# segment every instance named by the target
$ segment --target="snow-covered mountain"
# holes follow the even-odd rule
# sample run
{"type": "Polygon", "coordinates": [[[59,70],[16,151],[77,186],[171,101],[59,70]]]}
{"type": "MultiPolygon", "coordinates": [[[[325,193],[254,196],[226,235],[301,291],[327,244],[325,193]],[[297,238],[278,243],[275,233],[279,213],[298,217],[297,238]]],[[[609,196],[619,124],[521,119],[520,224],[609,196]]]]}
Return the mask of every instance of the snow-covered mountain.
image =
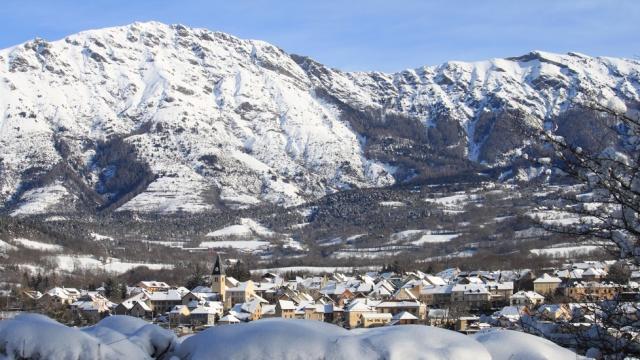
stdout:
{"type": "Polygon", "coordinates": [[[263,41],[239,39],[225,33],[151,22],[84,32],[53,42],[38,39],[0,51],[0,202],[16,215],[85,208],[156,212],[201,211],[217,208],[246,207],[263,203],[294,205],[334,192],[355,187],[380,187],[435,175],[450,175],[468,169],[509,165],[526,139],[520,130],[562,120],[574,97],[623,102],[634,106],[640,98],[640,61],[535,52],[519,57],[471,63],[453,62],[394,73],[337,71],[304,57],[289,54],[263,41]]]}

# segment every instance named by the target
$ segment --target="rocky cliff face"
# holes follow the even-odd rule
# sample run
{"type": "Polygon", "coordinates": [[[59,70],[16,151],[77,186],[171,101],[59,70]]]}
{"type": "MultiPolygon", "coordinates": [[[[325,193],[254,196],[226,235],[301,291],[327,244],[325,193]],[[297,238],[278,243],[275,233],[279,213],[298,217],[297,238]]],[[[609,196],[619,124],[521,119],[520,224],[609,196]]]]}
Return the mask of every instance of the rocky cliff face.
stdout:
{"type": "Polygon", "coordinates": [[[239,39],[223,33],[151,22],[84,32],[53,42],[38,39],[0,51],[0,202],[15,215],[60,210],[105,209],[150,212],[200,211],[253,206],[262,203],[294,205],[340,190],[358,187],[381,187],[429,177],[511,165],[526,141],[522,129],[576,123],[576,116],[568,116],[573,99],[585,98],[635,105],[640,97],[640,61],[535,52],[520,57],[472,63],[452,62],[390,74],[375,72],[349,73],[331,69],[308,58],[288,54],[267,42],[239,39]]]}

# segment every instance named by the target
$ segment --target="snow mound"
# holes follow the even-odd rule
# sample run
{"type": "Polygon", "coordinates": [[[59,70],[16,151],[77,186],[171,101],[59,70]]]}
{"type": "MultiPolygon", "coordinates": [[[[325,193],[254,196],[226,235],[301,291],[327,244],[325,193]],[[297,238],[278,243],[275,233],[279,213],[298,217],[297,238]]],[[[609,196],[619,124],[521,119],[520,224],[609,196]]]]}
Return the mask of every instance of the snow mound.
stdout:
{"type": "Polygon", "coordinates": [[[586,359],[577,355],[573,352],[557,345],[550,341],[540,337],[516,331],[500,329],[488,329],[471,336],[477,341],[484,345],[491,355],[494,360],[551,360],[574,359],[586,359]]]}
{"type": "Polygon", "coordinates": [[[21,314],[12,319],[0,321],[0,359],[26,358],[31,359],[190,359],[246,359],[250,360],[273,359],[388,359],[473,360],[506,359],[515,360],[580,359],[584,358],[545,339],[523,333],[508,330],[490,329],[471,336],[467,336],[453,331],[422,325],[389,326],[371,329],[347,330],[331,324],[316,321],[304,320],[267,319],[234,325],[214,327],[200,333],[179,339],[170,331],[137,318],[126,316],[110,316],[95,325],[81,329],[65,326],[42,315],[34,314],[21,314]]]}
{"type": "Polygon", "coordinates": [[[491,359],[490,355],[483,346],[469,337],[455,332],[432,327],[411,325],[349,331],[331,324],[305,320],[266,319],[244,324],[215,327],[185,339],[178,347],[173,355],[180,359],[250,359],[254,360],[267,359],[471,359],[478,360],[491,359]]]}
{"type": "Polygon", "coordinates": [[[128,316],[112,316],[104,319],[94,326],[83,329],[82,331],[92,335],[108,344],[116,344],[119,351],[125,351],[129,358],[157,358],[173,350],[177,342],[177,337],[171,332],[149,323],[141,319],[128,316]],[[131,355],[141,352],[140,357],[131,355]]]}
{"type": "Polygon", "coordinates": [[[34,314],[21,314],[12,319],[0,322],[0,343],[4,345],[0,350],[0,359],[28,358],[33,359],[147,359],[155,358],[172,350],[178,342],[173,333],[139,319],[125,316],[116,316],[105,319],[93,326],[81,330],[65,326],[42,315],[34,314]]]}

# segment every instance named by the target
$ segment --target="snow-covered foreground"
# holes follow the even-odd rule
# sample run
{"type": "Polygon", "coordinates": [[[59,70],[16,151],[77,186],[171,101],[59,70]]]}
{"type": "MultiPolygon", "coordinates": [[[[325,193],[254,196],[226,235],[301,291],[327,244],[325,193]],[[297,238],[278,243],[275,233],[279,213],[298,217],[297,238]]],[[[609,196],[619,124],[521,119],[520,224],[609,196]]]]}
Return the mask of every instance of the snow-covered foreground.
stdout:
{"type": "Polygon", "coordinates": [[[144,359],[156,358],[176,360],[183,359],[424,359],[470,359],[474,360],[505,359],[525,360],[542,359],[575,359],[579,356],[542,338],[507,330],[496,330],[483,332],[474,336],[468,336],[449,330],[419,325],[394,326],[371,329],[346,330],[337,326],[317,321],[300,320],[269,319],[236,325],[218,326],[179,340],[169,331],[135,318],[124,316],[108,317],[92,327],[79,329],[67,327],[40,315],[28,314],[0,322],[0,359],[28,358],[51,359],[144,359]]]}
{"type": "Polygon", "coordinates": [[[126,316],[113,316],[105,319],[93,326],[80,329],[65,326],[44,316],[36,314],[22,314],[10,320],[0,321],[0,359],[15,359],[19,358],[34,359],[101,359],[105,360],[116,359],[149,359],[156,358],[173,350],[177,343],[177,338],[173,333],[139,319],[126,316]]]}

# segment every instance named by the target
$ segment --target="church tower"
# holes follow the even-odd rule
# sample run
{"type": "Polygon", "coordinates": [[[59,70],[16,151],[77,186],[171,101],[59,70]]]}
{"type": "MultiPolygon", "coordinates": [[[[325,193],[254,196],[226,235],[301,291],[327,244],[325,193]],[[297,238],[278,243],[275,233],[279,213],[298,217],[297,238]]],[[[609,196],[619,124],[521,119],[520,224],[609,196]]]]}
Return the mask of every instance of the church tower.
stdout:
{"type": "Polygon", "coordinates": [[[218,293],[220,297],[220,301],[224,302],[225,298],[226,286],[226,279],[224,266],[222,262],[221,257],[217,253],[216,258],[212,272],[211,281],[211,288],[213,293],[218,293]]]}

